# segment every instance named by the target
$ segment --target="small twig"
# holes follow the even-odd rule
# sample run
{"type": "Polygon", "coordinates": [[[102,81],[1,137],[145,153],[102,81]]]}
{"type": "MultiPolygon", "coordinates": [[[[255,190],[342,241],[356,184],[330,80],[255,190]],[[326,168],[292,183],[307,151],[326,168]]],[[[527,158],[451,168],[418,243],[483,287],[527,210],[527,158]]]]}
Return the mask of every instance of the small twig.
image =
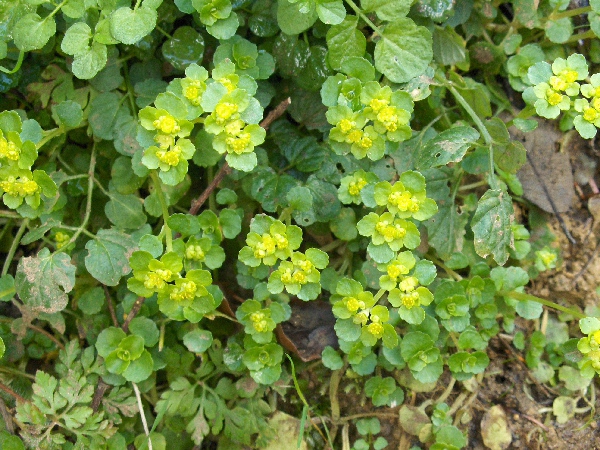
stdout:
{"type": "Polygon", "coordinates": [[[146,299],[145,297],[139,296],[134,303],[122,326],[121,327],[123,331],[128,332],[128,328],[130,323],[140,310],[143,304],[146,299]]]}
{"type": "Polygon", "coordinates": [[[65,350],[65,346],[55,337],[50,333],[43,329],[37,326],[32,324],[28,324],[27,327],[41,334],[42,334],[55,343],[61,350],[65,350]]]}
{"type": "Polygon", "coordinates": [[[132,384],[135,394],[143,426],[146,435],[148,439],[148,449],[153,450],[152,443],[148,426],[143,408],[140,392],[136,384],[132,382],[132,384]]]}
{"type": "Polygon", "coordinates": [[[0,383],[0,389],[14,398],[19,402],[24,402],[24,403],[28,402],[27,400],[10,388],[1,382],[0,383]]]}
{"type": "Polygon", "coordinates": [[[549,429],[549,428],[543,424],[538,420],[526,414],[520,413],[519,411],[512,409],[513,413],[523,417],[541,428],[548,433],[549,429]]]}
{"type": "Polygon", "coordinates": [[[599,252],[600,252],[600,242],[599,240],[592,254],[582,268],[575,276],[572,280],[572,287],[576,287],[575,286],[579,278],[586,272],[593,260],[597,257],[599,252]]]}
{"type": "Polygon", "coordinates": [[[553,212],[556,217],[563,232],[567,238],[574,246],[578,243],[571,234],[566,225],[561,215],[558,211],[553,199],[545,183],[534,164],[532,157],[527,153],[527,159],[531,167],[547,198],[553,212]]]}
{"type": "Polygon", "coordinates": [[[107,304],[109,311],[113,324],[115,327],[119,327],[118,321],[116,315],[110,294],[106,285],[103,285],[103,287],[107,304]]]}
{"type": "MultiPolygon", "coordinates": [[[[199,210],[219,184],[225,176],[231,172],[230,166],[225,162],[206,189],[201,193],[199,197],[192,201],[189,213],[193,215],[197,214],[199,210]]],[[[260,122],[260,126],[266,130],[278,118],[284,113],[291,103],[291,99],[289,97],[283,101],[276,107],[260,122]]]]}
{"type": "Polygon", "coordinates": [[[543,385],[533,376],[532,376],[530,371],[526,364],[522,361],[516,353],[506,341],[502,338],[498,336],[498,339],[511,355],[513,355],[518,363],[520,365],[524,368],[528,378],[542,391],[549,397],[551,397],[550,391],[543,385]]]}
{"type": "Polygon", "coordinates": [[[215,176],[211,182],[198,198],[193,201],[189,210],[189,214],[195,215],[206,201],[210,195],[216,188],[225,176],[231,172],[231,168],[226,161],[215,176]]]}
{"type": "Polygon", "coordinates": [[[3,399],[1,397],[0,399],[0,416],[3,420],[6,427],[6,432],[7,430],[10,434],[14,434],[14,424],[12,419],[12,415],[9,411],[3,399]]]}
{"type": "Polygon", "coordinates": [[[269,126],[285,112],[291,103],[291,98],[289,97],[284,100],[276,107],[271,111],[269,113],[266,118],[265,118],[260,122],[260,126],[266,130],[269,126]]]}
{"type": "Polygon", "coordinates": [[[94,413],[98,411],[101,401],[105,393],[110,386],[106,383],[100,378],[91,403],[91,407],[94,413]]]}

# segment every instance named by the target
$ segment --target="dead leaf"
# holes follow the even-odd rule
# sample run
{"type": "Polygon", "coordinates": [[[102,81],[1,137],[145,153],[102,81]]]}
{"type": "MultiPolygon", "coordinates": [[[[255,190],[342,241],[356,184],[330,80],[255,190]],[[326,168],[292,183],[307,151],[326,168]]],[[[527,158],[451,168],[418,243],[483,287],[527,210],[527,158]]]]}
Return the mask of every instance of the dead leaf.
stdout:
{"type": "Polygon", "coordinates": [[[500,405],[497,405],[492,407],[489,411],[485,413],[481,422],[481,432],[483,440],[485,446],[492,450],[503,450],[509,447],[509,446],[512,441],[512,435],[510,431],[504,410],[500,405]]]}
{"type": "Polygon", "coordinates": [[[511,129],[512,136],[522,141],[524,146],[527,150],[527,156],[528,162],[520,170],[517,175],[523,187],[524,197],[545,211],[551,213],[559,213],[568,211],[574,203],[575,196],[572,169],[569,157],[566,153],[557,153],[557,143],[563,135],[549,123],[542,120],[537,129],[526,134],[517,130],[511,129]]]}

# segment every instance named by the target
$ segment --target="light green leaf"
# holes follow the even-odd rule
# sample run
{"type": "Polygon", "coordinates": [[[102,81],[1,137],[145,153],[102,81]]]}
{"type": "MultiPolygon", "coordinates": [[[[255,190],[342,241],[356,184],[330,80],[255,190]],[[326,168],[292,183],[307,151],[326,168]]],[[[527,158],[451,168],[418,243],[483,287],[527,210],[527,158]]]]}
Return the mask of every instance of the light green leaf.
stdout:
{"type": "Polygon", "coordinates": [[[16,293],[15,286],[15,282],[13,276],[9,274],[0,277],[0,301],[5,302],[10,301],[16,293]]]}
{"type": "Polygon", "coordinates": [[[346,15],[346,10],[342,0],[316,0],[316,11],[320,20],[326,24],[335,25],[341,23],[344,19],[346,15]]]}
{"type": "Polygon", "coordinates": [[[61,43],[61,49],[66,53],[70,55],[75,55],[83,52],[89,48],[89,41],[92,36],[92,29],[84,22],[77,22],[68,28],[61,43]]]}
{"type": "Polygon", "coordinates": [[[56,24],[54,18],[49,16],[43,19],[37,13],[30,13],[21,18],[14,27],[12,32],[15,45],[21,50],[28,51],[41,49],[56,33],[56,24]]]}
{"type": "Polygon", "coordinates": [[[197,329],[191,331],[184,335],[183,340],[184,344],[188,350],[194,353],[203,353],[212,345],[213,337],[210,331],[197,329]]]}
{"type": "Polygon", "coordinates": [[[157,11],[143,5],[135,10],[126,7],[122,7],[113,12],[110,18],[110,30],[113,37],[121,42],[125,44],[134,44],[150,33],[155,28],[157,19],[157,11]]]}
{"type": "Polygon", "coordinates": [[[382,38],[377,42],[374,53],[375,67],[391,81],[398,83],[406,82],[420,75],[425,71],[433,56],[431,33],[424,27],[416,25],[411,19],[404,18],[391,23],[384,28],[382,38]]]}
{"type": "Polygon", "coordinates": [[[512,244],[512,233],[511,229],[513,210],[511,198],[506,191],[498,189],[494,190],[490,189],[483,196],[479,201],[477,209],[473,217],[471,225],[474,235],[474,244],[476,252],[481,256],[486,258],[490,253],[498,264],[504,264],[507,260],[509,255],[508,249],[512,244]]]}
{"type": "Polygon", "coordinates": [[[318,18],[317,13],[314,8],[305,14],[299,12],[297,5],[291,3],[287,0],[278,0],[277,17],[277,21],[284,34],[291,35],[296,35],[306,30],[312,26],[318,18]]]}
{"type": "Polygon", "coordinates": [[[380,19],[383,20],[391,21],[405,17],[408,13],[413,2],[412,0],[361,0],[361,5],[365,12],[375,12],[380,19]]]}
{"type": "Polygon", "coordinates": [[[80,79],[91,79],[107,65],[107,46],[98,42],[93,42],[91,46],[86,49],[86,50],[76,54],[73,61],[71,69],[75,76],[80,79]]]}
{"type": "Polygon", "coordinates": [[[60,252],[51,254],[48,249],[44,248],[35,257],[25,257],[20,260],[17,269],[15,280],[16,291],[23,303],[31,310],[50,314],[60,311],[68,305],[68,293],[72,290],[75,284],[75,266],[71,264],[71,259],[66,253],[60,252]]]}
{"type": "Polygon", "coordinates": [[[366,47],[366,39],[362,32],[357,29],[358,19],[356,16],[347,16],[341,23],[330,28],[326,36],[328,51],[328,61],[332,68],[339,71],[341,67],[342,60],[347,57],[363,57],[366,47]]]}
{"type": "Polygon", "coordinates": [[[137,248],[135,243],[132,238],[128,235],[115,229],[103,229],[98,232],[95,239],[88,241],[85,247],[88,251],[88,255],[85,258],[85,265],[90,274],[100,282],[109,286],[116,286],[121,278],[131,272],[128,261],[130,256],[137,248]]]}

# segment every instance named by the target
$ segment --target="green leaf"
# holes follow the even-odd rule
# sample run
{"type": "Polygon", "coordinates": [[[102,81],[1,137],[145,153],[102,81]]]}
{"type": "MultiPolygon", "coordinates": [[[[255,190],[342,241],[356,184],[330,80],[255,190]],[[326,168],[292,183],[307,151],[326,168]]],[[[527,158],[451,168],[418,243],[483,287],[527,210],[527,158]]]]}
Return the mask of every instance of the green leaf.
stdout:
{"type": "Polygon", "coordinates": [[[336,25],[342,22],[346,15],[346,10],[344,4],[342,0],[316,0],[316,11],[320,20],[325,24],[336,25]]]}
{"type": "Polygon", "coordinates": [[[23,51],[29,51],[41,49],[56,33],[56,24],[54,18],[50,16],[43,19],[36,13],[31,13],[25,15],[17,22],[12,31],[14,42],[17,47],[23,51]]]}
{"type": "Polygon", "coordinates": [[[466,48],[466,44],[464,38],[458,34],[455,30],[449,27],[442,28],[435,27],[433,34],[433,52],[434,58],[440,65],[449,66],[462,63],[466,60],[467,53],[466,48]]]}
{"type": "Polygon", "coordinates": [[[80,104],[70,100],[68,100],[60,103],[53,108],[53,111],[56,115],[58,119],[58,124],[67,127],[74,128],[78,126],[83,119],[83,111],[80,104]]]}
{"type": "Polygon", "coordinates": [[[72,72],[77,78],[84,79],[90,79],[96,76],[107,64],[108,54],[107,46],[102,43],[94,41],[90,47],[83,51],[75,55],[71,68],[72,72]]]}
{"type": "Polygon", "coordinates": [[[69,27],[66,32],[61,43],[61,49],[66,53],[70,55],[75,55],[83,52],[89,48],[89,41],[92,36],[92,29],[84,22],[77,22],[69,27]]]}
{"type": "Polygon", "coordinates": [[[5,302],[10,301],[14,296],[16,292],[15,286],[15,282],[13,276],[8,274],[0,277],[0,301],[5,302]]]}
{"type": "Polygon", "coordinates": [[[71,264],[71,259],[66,253],[60,252],[51,254],[48,249],[44,248],[35,257],[25,257],[20,259],[15,278],[15,290],[26,307],[36,312],[51,314],[63,310],[68,304],[68,293],[72,290],[75,284],[75,266],[71,264]]]}
{"type": "Polygon", "coordinates": [[[548,20],[545,26],[545,31],[546,35],[551,42],[559,44],[564,43],[570,38],[573,33],[573,25],[571,17],[564,17],[557,20],[548,20]]]}
{"type": "Polygon", "coordinates": [[[142,4],[142,6],[134,10],[128,7],[122,7],[114,11],[110,17],[110,30],[113,37],[122,43],[127,44],[135,44],[151,32],[155,28],[157,19],[157,11],[142,4]]]}
{"type": "Polygon", "coordinates": [[[416,159],[416,168],[420,170],[432,167],[444,166],[451,162],[457,162],[461,161],[467,151],[479,138],[479,132],[472,127],[458,126],[444,131],[428,141],[419,148],[416,159]]]}
{"type": "Polygon", "coordinates": [[[343,361],[341,357],[336,350],[329,346],[326,346],[322,353],[322,361],[324,366],[331,370],[337,370],[343,368],[343,361]]]}
{"type": "Polygon", "coordinates": [[[287,193],[286,198],[288,202],[290,207],[295,211],[302,211],[300,212],[308,211],[312,208],[313,204],[313,200],[311,191],[306,187],[296,186],[287,193]]]}
{"type": "Polygon", "coordinates": [[[89,315],[93,315],[98,313],[102,308],[105,302],[105,295],[103,289],[99,287],[94,287],[84,292],[77,302],[77,306],[84,314],[89,315]]]}
{"type": "Polygon", "coordinates": [[[309,50],[310,54],[306,64],[302,70],[297,74],[297,78],[293,78],[297,84],[304,89],[311,91],[318,91],[322,86],[329,75],[332,75],[327,63],[327,49],[321,46],[311,46],[309,50]]]}
{"type": "Polygon", "coordinates": [[[412,0],[361,0],[361,5],[365,12],[375,12],[381,20],[391,21],[405,17],[408,13],[413,2],[412,0]]]}
{"type": "Polygon", "coordinates": [[[136,245],[131,236],[115,229],[102,229],[97,233],[96,238],[88,241],[85,246],[88,251],[85,261],[85,266],[92,276],[102,283],[111,286],[116,286],[119,282],[121,278],[131,272],[128,261],[132,253],[137,249],[136,245]]]}
{"type": "Polygon", "coordinates": [[[477,209],[470,224],[474,234],[474,241],[475,249],[478,255],[485,257],[491,254],[498,264],[504,264],[507,260],[509,256],[508,249],[512,243],[512,232],[511,228],[513,211],[512,201],[510,196],[506,191],[498,189],[494,190],[490,189],[479,200],[477,209]]]}
{"type": "Polygon", "coordinates": [[[114,124],[118,114],[123,112],[120,109],[121,105],[120,96],[114,92],[108,92],[97,95],[90,103],[88,121],[95,136],[101,139],[113,140],[114,136],[114,124]]]}
{"type": "Polygon", "coordinates": [[[144,341],[144,347],[153,347],[158,342],[160,333],[156,323],[152,320],[146,317],[138,316],[131,320],[129,327],[129,331],[134,335],[141,337],[144,341]]]}
{"type": "Polygon", "coordinates": [[[105,205],[104,211],[107,217],[117,228],[126,229],[131,229],[136,230],[143,226],[147,221],[147,217],[143,209],[143,204],[140,198],[133,194],[125,195],[115,192],[110,192],[110,199],[105,205]]]}
{"type": "Polygon", "coordinates": [[[154,362],[151,355],[147,350],[143,350],[143,351],[140,357],[130,362],[129,366],[122,372],[122,376],[127,380],[133,382],[139,383],[145,380],[152,374],[154,366],[154,362]]]}
{"type": "Polygon", "coordinates": [[[514,174],[527,162],[526,150],[520,141],[511,141],[507,146],[494,146],[494,161],[500,169],[509,173],[514,174]]]}
{"type": "Polygon", "coordinates": [[[431,169],[423,173],[426,175],[427,183],[428,195],[435,200],[438,207],[438,212],[424,223],[428,231],[428,241],[436,250],[443,259],[449,258],[452,253],[462,250],[465,228],[468,218],[467,214],[460,214],[450,194],[447,182],[452,178],[451,173],[438,169],[431,169]]]}
{"type": "Polygon", "coordinates": [[[224,237],[228,239],[234,239],[241,231],[242,227],[242,223],[241,210],[228,209],[224,209],[219,212],[219,221],[224,237]]]}
{"type": "MultiPolygon", "coordinates": [[[[5,344],[2,338],[0,336],[0,359],[4,356],[6,348],[5,344]]],[[[2,442],[3,446],[2,448],[15,448],[14,444],[12,447],[6,445],[6,441],[2,435],[2,439],[0,439],[0,442],[2,442]]],[[[24,447],[21,442],[21,448],[25,449],[24,448],[24,447]]]]}
{"type": "Polygon", "coordinates": [[[204,40],[201,34],[189,26],[183,26],[176,29],[171,38],[166,41],[162,47],[162,53],[166,60],[177,70],[183,70],[192,63],[200,63],[204,53],[204,40]]]}
{"type": "Polygon", "coordinates": [[[366,49],[366,39],[363,33],[357,29],[358,19],[356,16],[348,16],[339,24],[331,27],[328,31],[326,36],[328,52],[328,61],[333,70],[339,71],[341,68],[341,64],[344,58],[351,57],[362,57],[366,49]]]}
{"type": "Polygon", "coordinates": [[[354,239],[358,236],[358,231],[356,225],[356,215],[354,209],[350,208],[342,208],[339,215],[335,220],[330,222],[331,232],[339,239],[350,241],[354,239]]]}
{"type": "Polygon", "coordinates": [[[316,21],[318,16],[315,9],[311,8],[309,12],[305,14],[299,12],[297,5],[289,2],[289,0],[278,0],[277,17],[277,21],[284,34],[291,35],[296,35],[310,28],[316,21]]]}
{"type": "Polygon", "coordinates": [[[376,44],[374,55],[375,67],[391,81],[398,83],[407,82],[423,73],[433,57],[431,33],[424,27],[418,26],[410,19],[402,18],[386,26],[383,31],[383,36],[376,44]]]}
{"type": "Polygon", "coordinates": [[[184,344],[188,350],[194,353],[202,353],[206,351],[211,346],[213,341],[213,337],[210,331],[198,329],[196,329],[189,332],[184,335],[183,340],[184,344]]]}

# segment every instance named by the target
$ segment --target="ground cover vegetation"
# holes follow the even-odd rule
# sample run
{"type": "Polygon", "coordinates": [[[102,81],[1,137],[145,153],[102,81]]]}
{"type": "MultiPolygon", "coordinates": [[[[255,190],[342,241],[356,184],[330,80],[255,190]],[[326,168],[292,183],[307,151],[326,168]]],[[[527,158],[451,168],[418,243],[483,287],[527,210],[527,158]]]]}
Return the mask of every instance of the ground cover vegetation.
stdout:
{"type": "Polygon", "coordinates": [[[495,343],[503,342],[536,385],[553,392],[545,423],[564,424],[578,416],[588,428],[595,418],[595,380],[600,371],[600,310],[592,303],[570,303],[529,293],[530,284],[562,269],[564,260],[550,221],[560,219],[552,184],[541,183],[552,213],[546,215],[526,200],[527,189],[517,173],[529,164],[540,178],[520,137],[544,125],[593,142],[600,124],[600,1],[522,0],[507,2],[480,0],[135,0],[11,0],[0,3],[0,225],[0,246],[4,259],[0,280],[0,447],[4,449],[126,449],[255,448],[432,449],[507,448],[513,440],[503,408],[492,404],[475,431],[469,405],[475,401],[490,370],[495,343]],[[391,416],[400,436],[384,431],[391,416]]]}

